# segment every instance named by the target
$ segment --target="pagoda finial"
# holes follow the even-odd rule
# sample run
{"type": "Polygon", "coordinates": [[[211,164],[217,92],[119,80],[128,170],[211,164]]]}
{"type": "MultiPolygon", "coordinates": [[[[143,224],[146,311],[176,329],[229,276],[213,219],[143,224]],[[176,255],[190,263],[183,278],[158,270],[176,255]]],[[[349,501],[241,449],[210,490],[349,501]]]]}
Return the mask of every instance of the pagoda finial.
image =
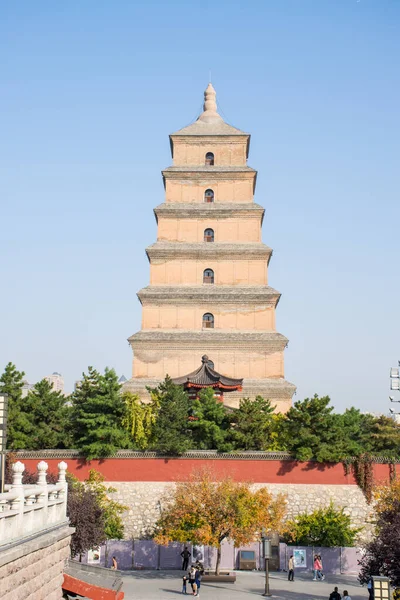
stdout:
{"type": "Polygon", "coordinates": [[[216,93],[214,87],[210,81],[204,93],[204,112],[200,115],[199,120],[206,122],[211,122],[217,120],[222,120],[221,116],[217,113],[216,93]]]}

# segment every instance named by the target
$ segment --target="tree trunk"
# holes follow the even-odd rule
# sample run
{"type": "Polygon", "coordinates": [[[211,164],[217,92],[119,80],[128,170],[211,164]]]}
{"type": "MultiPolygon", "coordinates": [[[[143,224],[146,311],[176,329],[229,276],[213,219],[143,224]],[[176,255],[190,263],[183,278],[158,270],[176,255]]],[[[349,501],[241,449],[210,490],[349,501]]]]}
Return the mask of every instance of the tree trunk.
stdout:
{"type": "Polygon", "coordinates": [[[219,544],[217,548],[217,558],[215,571],[215,575],[219,575],[220,571],[221,553],[221,544],[219,544]]]}

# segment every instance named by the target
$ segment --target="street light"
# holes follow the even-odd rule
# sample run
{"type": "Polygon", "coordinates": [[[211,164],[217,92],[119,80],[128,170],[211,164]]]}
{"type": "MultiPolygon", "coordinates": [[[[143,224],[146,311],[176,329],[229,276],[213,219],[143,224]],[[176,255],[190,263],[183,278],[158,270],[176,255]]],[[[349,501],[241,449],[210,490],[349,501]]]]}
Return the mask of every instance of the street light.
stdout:
{"type": "Polygon", "coordinates": [[[270,597],[271,595],[269,588],[269,560],[272,556],[272,544],[271,539],[269,539],[263,532],[262,537],[262,543],[263,555],[265,562],[265,588],[264,592],[262,596],[270,597]]]}
{"type": "MultiPolygon", "coordinates": [[[[396,368],[391,368],[390,371],[391,386],[390,389],[393,390],[399,391],[400,389],[400,368],[398,367],[396,368]]],[[[399,367],[400,365],[400,360],[399,362],[399,367]]]]}
{"type": "Polygon", "coordinates": [[[7,413],[8,395],[0,392],[0,459],[1,463],[0,472],[0,493],[3,493],[4,489],[5,461],[5,457],[7,436],[7,413]]]}

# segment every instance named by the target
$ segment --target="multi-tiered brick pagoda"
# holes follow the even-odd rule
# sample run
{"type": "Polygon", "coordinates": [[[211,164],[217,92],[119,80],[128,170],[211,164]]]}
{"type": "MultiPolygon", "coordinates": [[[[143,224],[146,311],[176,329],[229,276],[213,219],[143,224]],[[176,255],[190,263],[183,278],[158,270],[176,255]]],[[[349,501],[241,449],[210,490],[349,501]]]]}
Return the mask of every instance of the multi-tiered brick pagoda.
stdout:
{"type": "Polygon", "coordinates": [[[132,378],[125,387],[146,397],[146,386],[154,386],[168,374],[173,378],[181,378],[199,367],[203,355],[208,355],[208,364],[217,372],[231,378],[243,379],[243,389],[224,395],[224,402],[236,407],[240,397],[261,395],[277,404],[279,410],[284,411],[290,406],[295,387],[284,379],[284,350],[289,340],[275,329],[275,309],[281,295],[267,284],[268,265],[273,251],[260,240],[264,209],[253,201],[257,172],[247,165],[250,135],[227,124],[218,113],[214,88],[210,83],[205,93],[204,111],[194,123],[169,136],[174,165],[162,171],[165,188],[165,201],[154,210],[158,226],[157,242],[146,249],[150,265],[150,285],[137,293],[143,307],[141,331],[128,338],[134,354],[132,378]]]}

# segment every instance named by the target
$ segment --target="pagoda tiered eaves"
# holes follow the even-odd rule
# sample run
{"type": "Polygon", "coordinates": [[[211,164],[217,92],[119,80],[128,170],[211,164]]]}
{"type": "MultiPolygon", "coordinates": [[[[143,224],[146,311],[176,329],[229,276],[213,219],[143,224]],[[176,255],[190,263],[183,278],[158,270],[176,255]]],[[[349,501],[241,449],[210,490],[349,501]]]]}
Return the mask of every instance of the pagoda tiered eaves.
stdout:
{"type": "Polygon", "coordinates": [[[182,258],[205,258],[234,258],[238,260],[259,259],[270,261],[272,253],[272,249],[261,243],[251,243],[235,244],[227,242],[215,242],[211,244],[206,242],[194,243],[186,243],[161,241],[163,242],[157,242],[146,248],[147,255],[150,261],[157,259],[182,258]]]}
{"type": "Polygon", "coordinates": [[[148,303],[179,304],[206,303],[241,304],[245,301],[269,306],[275,308],[279,301],[281,294],[274,289],[268,286],[217,286],[206,284],[201,284],[196,286],[190,285],[181,287],[162,285],[148,286],[137,293],[138,297],[142,304],[148,303]]]}

